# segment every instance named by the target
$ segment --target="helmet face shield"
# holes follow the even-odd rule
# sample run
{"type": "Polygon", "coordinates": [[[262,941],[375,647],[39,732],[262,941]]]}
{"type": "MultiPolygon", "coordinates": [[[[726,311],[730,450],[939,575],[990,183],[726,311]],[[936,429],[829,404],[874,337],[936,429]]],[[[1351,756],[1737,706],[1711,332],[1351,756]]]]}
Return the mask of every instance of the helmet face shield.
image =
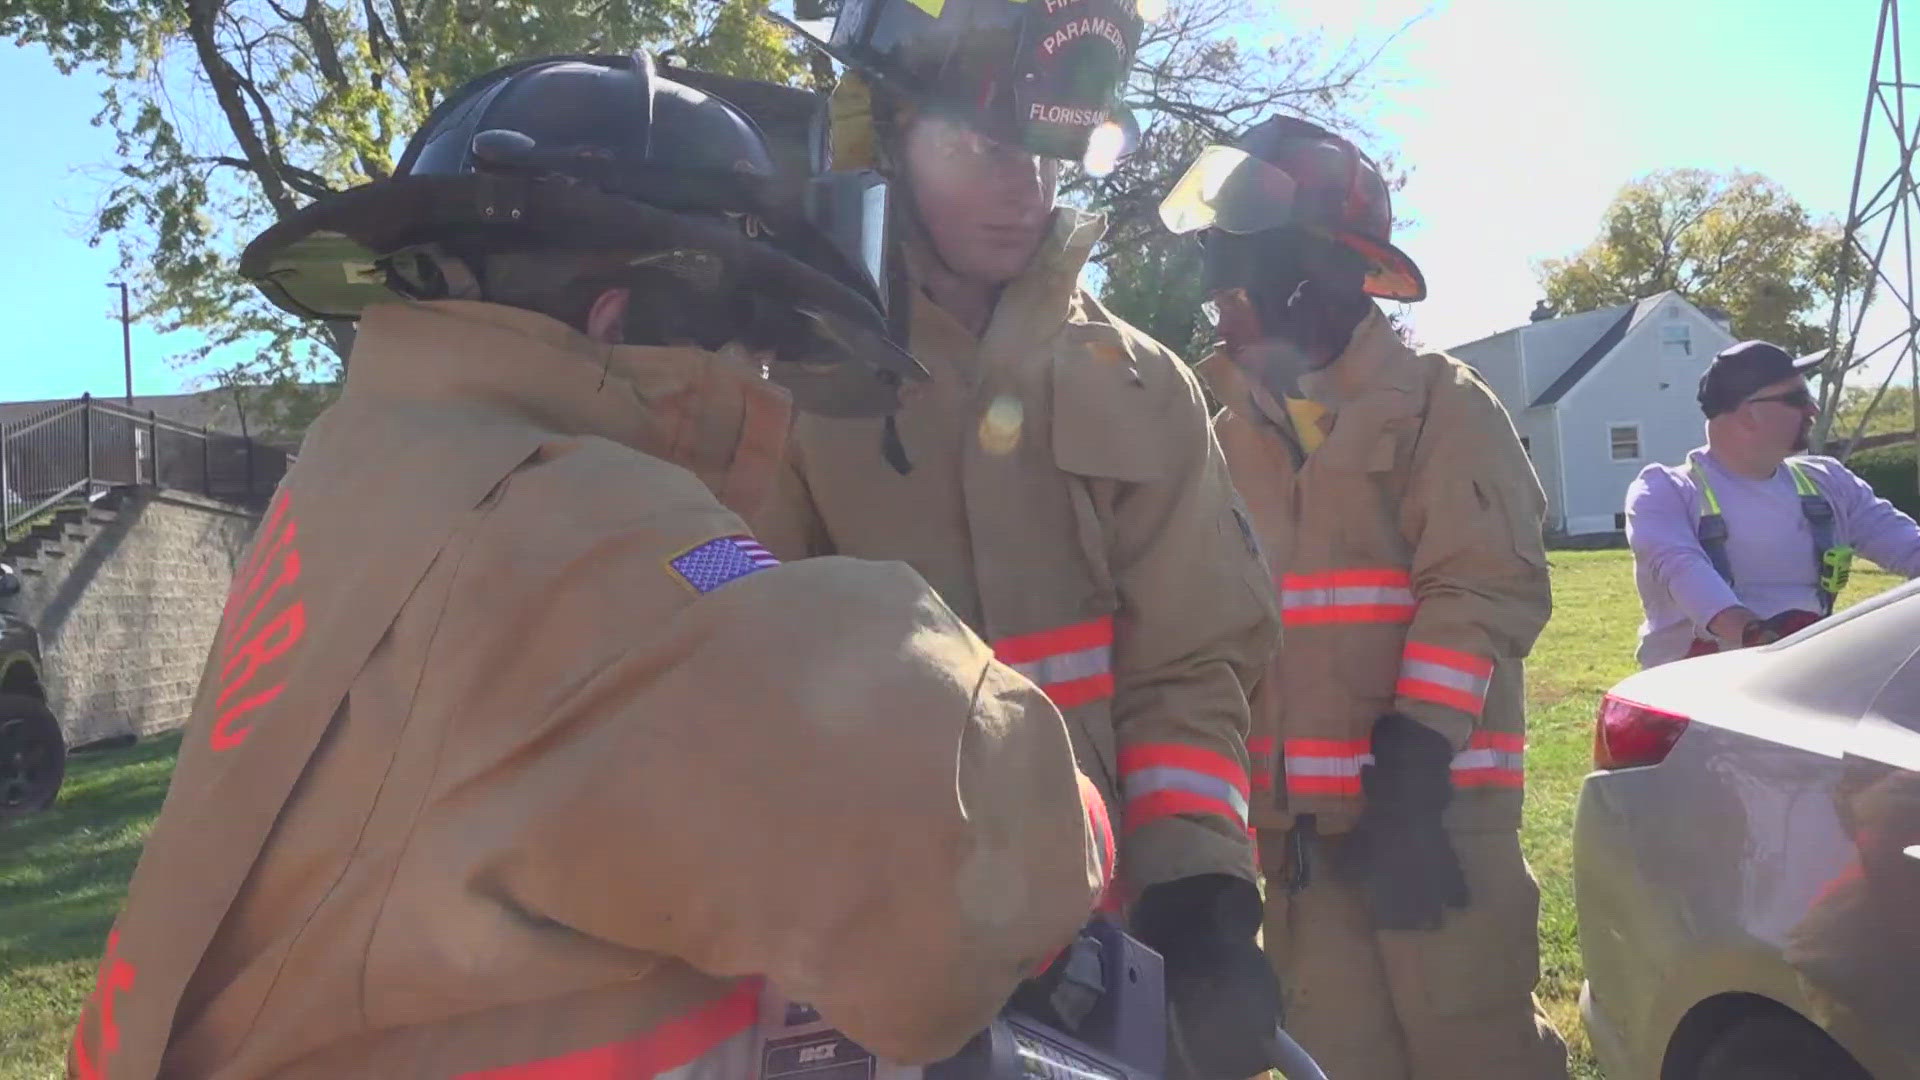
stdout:
{"type": "Polygon", "coordinates": [[[1207,147],[1175,184],[1158,209],[1164,225],[1176,235],[1212,229],[1243,235],[1292,224],[1298,184],[1289,174],[1235,147],[1212,145],[1207,147]]]}
{"type": "Polygon", "coordinates": [[[865,170],[859,172],[831,173],[810,180],[802,212],[809,226],[820,235],[858,277],[863,290],[869,292],[884,315],[890,308],[888,258],[892,249],[889,183],[877,172],[865,170]]]}

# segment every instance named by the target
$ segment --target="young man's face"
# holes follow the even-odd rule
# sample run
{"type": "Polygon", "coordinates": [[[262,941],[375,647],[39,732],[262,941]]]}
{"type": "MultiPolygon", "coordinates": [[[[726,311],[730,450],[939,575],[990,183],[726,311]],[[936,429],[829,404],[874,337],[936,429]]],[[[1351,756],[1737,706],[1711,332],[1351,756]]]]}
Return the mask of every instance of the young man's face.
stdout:
{"type": "Polygon", "coordinates": [[[1213,327],[1217,347],[1246,375],[1281,396],[1297,396],[1299,377],[1314,369],[1311,359],[1294,341],[1265,327],[1253,299],[1245,288],[1227,288],[1214,292],[1203,305],[1203,312],[1213,327]]]}
{"type": "Polygon", "coordinates": [[[1058,162],[991,140],[958,121],[929,116],[917,118],[907,129],[904,148],[906,168],[923,224],[944,263],[965,280],[985,285],[1000,285],[1020,275],[1031,262],[1047,230],[1057,194],[1058,162]]]}
{"type": "Polygon", "coordinates": [[[1358,297],[1364,275],[1357,263],[1330,244],[1292,228],[1278,228],[1248,235],[1209,232],[1203,256],[1210,293],[1204,309],[1222,349],[1242,370],[1275,392],[1296,395],[1298,378],[1336,361],[1351,337],[1352,323],[1339,313],[1353,307],[1342,298],[1358,297]]]}
{"type": "Polygon", "coordinates": [[[1796,376],[1770,385],[1747,397],[1739,407],[1741,418],[1754,435],[1757,445],[1787,454],[1808,450],[1812,426],[1820,411],[1804,377],[1796,376]]]}

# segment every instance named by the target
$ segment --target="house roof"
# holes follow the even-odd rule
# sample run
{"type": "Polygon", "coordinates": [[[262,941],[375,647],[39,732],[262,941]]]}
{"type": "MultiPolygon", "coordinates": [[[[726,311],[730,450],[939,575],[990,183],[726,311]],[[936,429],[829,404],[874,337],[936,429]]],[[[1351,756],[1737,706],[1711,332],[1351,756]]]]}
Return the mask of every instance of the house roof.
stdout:
{"type": "Polygon", "coordinates": [[[1585,348],[1528,407],[1552,406],[1558,402],[1608,355],[1635,326],[1655,311],[1665,298],[1678,295],[1670,290],[1631,302],[1522,325],[1454,347],[1449,352],[1465,350],[1512,335],[1519,335],[1551,327],[1557,338],[1555,351],[1564,356],[1585,341],[1585,348]],[[1581,323],[1587,324],[1584,335],[1577,330],[1581,323]]]}
{"type": "Polygon", "coordinates": [[[1538,397],[1529,407],[1549,406],[1557,403],[1593,369],[1643,319],[1653,312],[1664,299],[1677,294],[1671,291],[1665,291],[1609,310],[1618,312],[1617,317],[1611,320],[1599,338],[1538,397]]]}

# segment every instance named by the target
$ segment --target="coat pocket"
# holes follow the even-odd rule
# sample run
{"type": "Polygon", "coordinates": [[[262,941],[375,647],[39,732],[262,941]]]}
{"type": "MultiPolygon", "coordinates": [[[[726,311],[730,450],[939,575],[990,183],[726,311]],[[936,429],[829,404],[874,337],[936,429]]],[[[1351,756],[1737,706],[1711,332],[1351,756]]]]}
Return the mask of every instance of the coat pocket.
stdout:
{"type": "Polygon", "coordinates": [[[1118,595],[1113,572],[1110,538],[1113,534],[1114,504],[1124,485],[1152,482],[1165,475],[1168,465],[1163,419],[1149,389],[1141,381],[1135,359],[1122,333],[1105,324],[1068,324],[1056,344],[1052,367],[1051,451],[1055,466],[1062,472],[1073,511],[1077,545],[1098,595],[1094,602],[1103,612],[1117,609],[1118,595]]]}
{"type": "Polygon", "coordinates": [[[1165,475],[1167,464],[1163,416],[1154,395],[1143,380],[1137,360],[1123,334],[1106,324],[1068,324],[1058,339],[1053,360],[1053,429],[1051,433],[1055,461],[1062,470],[1078,475],[1138,483],[1152,481],[1165,475]]]}

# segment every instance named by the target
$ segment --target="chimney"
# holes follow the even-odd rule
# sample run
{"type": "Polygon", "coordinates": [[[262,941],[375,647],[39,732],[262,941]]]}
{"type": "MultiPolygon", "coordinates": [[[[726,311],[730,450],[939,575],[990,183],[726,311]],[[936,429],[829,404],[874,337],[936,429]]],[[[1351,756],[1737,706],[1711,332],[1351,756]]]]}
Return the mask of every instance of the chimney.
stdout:
{"type": "Polygon", "coordinates": [[[1536,323],[1556,318],[1556,313],[1551,303],[1545,299],[1541,299],[1537,303],[1535,308],[1530,317],[1530,323],[1536,323]]]}

